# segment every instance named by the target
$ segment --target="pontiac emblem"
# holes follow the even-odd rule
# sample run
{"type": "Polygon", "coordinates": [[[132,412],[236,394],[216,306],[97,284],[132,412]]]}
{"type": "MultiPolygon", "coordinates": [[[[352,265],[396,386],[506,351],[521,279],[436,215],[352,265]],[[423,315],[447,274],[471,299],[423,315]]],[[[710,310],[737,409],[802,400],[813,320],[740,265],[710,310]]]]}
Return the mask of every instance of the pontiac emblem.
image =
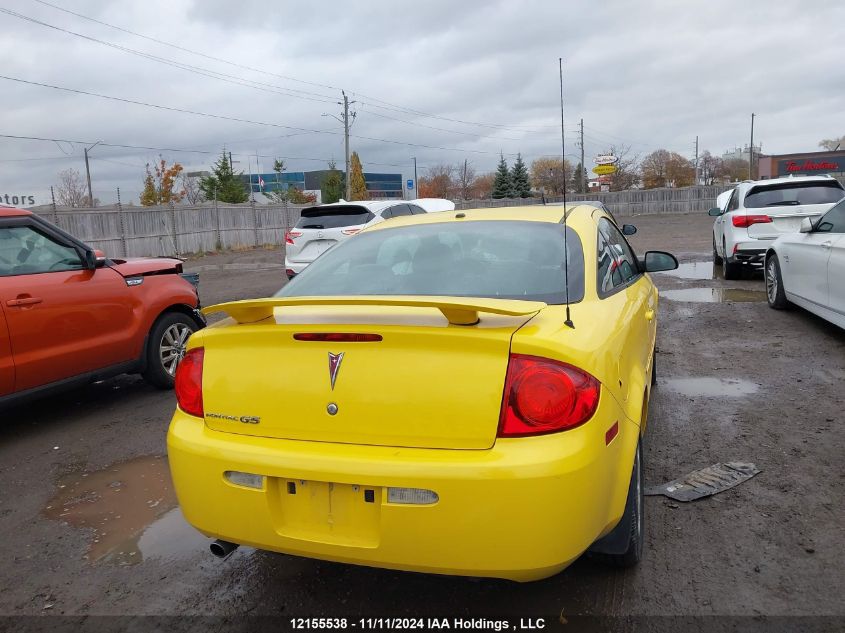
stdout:
{"type": "Polygon", "coordinates": [[[343,359],[344,353],[336,354],[330,352],[328,353],[329,359],[329,368],[331,388],[333,390],[335,385],[336,379],[343,359]]]}

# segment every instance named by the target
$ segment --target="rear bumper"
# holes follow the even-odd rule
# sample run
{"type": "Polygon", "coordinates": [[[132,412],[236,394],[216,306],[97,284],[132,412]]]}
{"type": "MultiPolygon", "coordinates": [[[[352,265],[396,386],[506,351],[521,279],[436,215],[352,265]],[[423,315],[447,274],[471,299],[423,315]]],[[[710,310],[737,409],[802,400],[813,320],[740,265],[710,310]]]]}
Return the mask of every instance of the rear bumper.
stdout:
{"type": "Polygon", "coordinates": [[[527,582],[555,574],[581,555],[596,540],[611,530],[622,516],[640,427],[626,419],[613,399],[605,397],[594,419],[581,427],[562,433],[532,438],[499,439],[490,450],[413,449],[271,439],[208,430],[203,421],[177,410],[168,433],[168,454],[177,495],[185,518],[205,535],[263,549],[314,558],[379,567],[448,574],[497,577],[527,582]],[[419,488],[436,491],[440,499],[433,505],[407,505],[388,502],[387,487],[419,488]],[[264,475],[263,490],[234,486],[223,477],[230,470],[264,475]],[[607,428],[618,419],[621,431],[609,445],[604,444],[607,428]],[[368,490],[373,502],[367,503],[363,494],[368,490]]]}
{"type": "Polygon", "coordinates": [[[302,272],[311,262],[293,262],[285,258],[285,268],[287,276],[290,278],[302,272]]]}
{"type": "Polygon", "coordinates": [[[752,241],[744,241],[736,243],[732,256],[727,259],[731,262],[762,266],[768,246],[772,243],[772,240],[756,240],[752,241]]]}

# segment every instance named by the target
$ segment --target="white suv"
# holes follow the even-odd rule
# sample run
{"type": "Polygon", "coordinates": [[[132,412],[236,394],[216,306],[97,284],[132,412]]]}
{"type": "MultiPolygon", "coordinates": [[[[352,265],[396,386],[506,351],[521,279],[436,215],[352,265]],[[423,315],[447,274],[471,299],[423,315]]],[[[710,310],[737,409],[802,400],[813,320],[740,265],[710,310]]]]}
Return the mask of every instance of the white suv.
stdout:
{"type": "Polygon", "coordinates": [[[406,201],[396,200],[347,202],[343,200],[336,203],[317,206],[304,209],[298,222],[285,236],[285,263],[286,275],[290,279],[301,272],[320,255],[339,242],[357,233],[368,226],[396,217],[426,213],[428,208],[440,210],[450,206],[454,210],[454,203],[447,200],[432,199],[406,201]]]}
{"type": "Polygon", "coordinates": [[[814,219],[819,217],[845,196],[845,190],[839,182],[830,176],[789,177],[757,181],[746,181],[717,197],[717,206],[709,210],[709,215],[716,217],[713,228],[713,255],[714,263],[722,266],[724,278],[729,280],[739,278],[742,266],[762,266],[766,251],[773,240],[784,234],[798,232],[804,218],[814,219]]]}

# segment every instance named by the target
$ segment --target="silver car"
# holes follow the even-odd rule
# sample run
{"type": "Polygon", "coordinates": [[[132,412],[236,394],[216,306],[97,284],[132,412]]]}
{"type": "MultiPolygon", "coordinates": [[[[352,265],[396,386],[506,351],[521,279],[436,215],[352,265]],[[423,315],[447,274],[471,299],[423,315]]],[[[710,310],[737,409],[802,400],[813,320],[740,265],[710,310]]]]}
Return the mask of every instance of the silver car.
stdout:
{"type": "MultiPolygon", "coordinates": [[[[426,201],[402,201],[396,200],[347,202],[342,200],[337,203],[322,205],[304,209],[298,222],[285,236],[285,267],[287,276],[290,280],[323,253],[339,242],[352,236],[368,226],[396,217],[426,213],[426,201]]],[[[449,204],[454,210],[454,204],[444,199],[436,202],[449,204]]]]}

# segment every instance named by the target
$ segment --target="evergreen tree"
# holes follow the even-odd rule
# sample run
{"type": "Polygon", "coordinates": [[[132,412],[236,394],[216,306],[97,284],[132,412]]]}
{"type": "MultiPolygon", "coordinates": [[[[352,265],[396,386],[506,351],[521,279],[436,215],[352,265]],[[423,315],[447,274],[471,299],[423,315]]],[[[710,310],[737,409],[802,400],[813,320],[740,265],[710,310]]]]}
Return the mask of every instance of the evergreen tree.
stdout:
{"type": "Polygon", "coordinates": [[[531,186],[528,171],[519,153],[510,174],[513,197],[525,198],[530,197],[531,191],[531,186]]]}
{"type": "Polygon", "coordinates": [[[368,200],[369,196],[366,185],[361,162],[357,152],[353,152],[350,161],[350,178],[351,188],[350,195],[352,201],[368,200]]]}
{"type": "Polygon", "coordinates": [[[224,148],[220,158],[212,167],[212,174],[201,179],[199,185],[200,189],[208,200],[216,199],[222,202],[233,203],[242,203],[248,200],[247,188],[244,182],[239,179],[242,174],[234,174],[228,155],[224,148]]]}
{"type": "Polygon", "coordinates": [[[337,202],[344,195],[344,181],[343,172],[337,169],[335,161],[331,161],[328,165],[329,172],[324,178],[321,184],[321,191],[322,203],[328,204],[337,202]]]}
{"type": "Polygon", "coordinates": [[[567,190],[581,194],[586,193],[583,184],[587,182],[589,179],[587,171],[580,162],[579,162],[573,171],[571,180],[567,190]]]}
{"type": "Polygon", "coordinates": [[[497,199],[513,197],[513,190],[511,176],[507,164],[502,154],[500,157],[500,161],[498,165],[493,184],[492,198],[497,199]]]}

